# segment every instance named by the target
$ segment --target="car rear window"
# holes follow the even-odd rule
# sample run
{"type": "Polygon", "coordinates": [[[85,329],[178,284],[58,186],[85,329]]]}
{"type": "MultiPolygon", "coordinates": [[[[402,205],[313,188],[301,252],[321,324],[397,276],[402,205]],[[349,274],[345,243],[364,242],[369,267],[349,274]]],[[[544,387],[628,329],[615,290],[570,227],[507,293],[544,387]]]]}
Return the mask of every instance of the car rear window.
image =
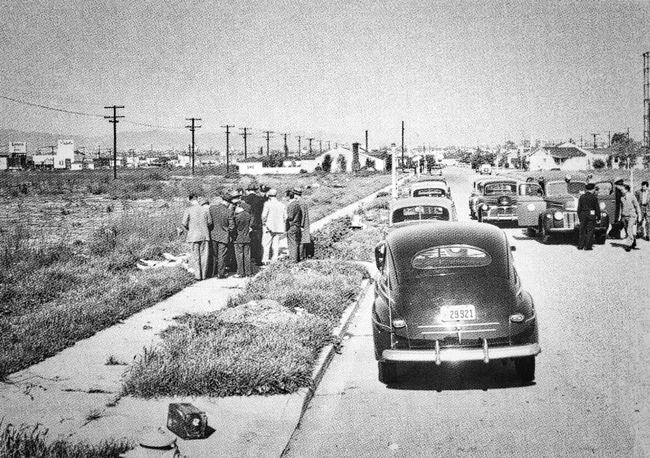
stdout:
{"type": "Polygon", "coordinates": [[[477,247],[466,245],[446,245],[428,248],[420,251],[412,257],[411,264],[414,269],[424,270],[472,267],[483,267],[489,265],[492,261],[491,256],[485,251],[477,247]]]}
{"type": "Polygon", "coordinates": [[[397,223],[406,221],[429,220],[439,220],[448,221],[450,218],[448,209],[441,206],[419,205],[417,206],[413,206],[396,209],[393,213],[393,223],[397,223]]]}
{"type": "Polygon", "coordinates": [[[430,196],[437,197],[444,196],[446,192],[442,189],[438,188],[423,188],[421,189],[417,189],[413,191],[413,197],[425,197],[430,196]]]}

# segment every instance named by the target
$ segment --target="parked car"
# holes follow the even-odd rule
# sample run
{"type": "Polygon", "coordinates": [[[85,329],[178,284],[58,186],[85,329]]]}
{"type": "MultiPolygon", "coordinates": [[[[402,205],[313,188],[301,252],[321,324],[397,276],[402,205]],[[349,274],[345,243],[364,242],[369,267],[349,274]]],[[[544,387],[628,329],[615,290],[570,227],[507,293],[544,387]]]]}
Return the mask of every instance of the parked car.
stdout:
{"type": "MultiPolygon", "coordinates": [[[[571,179],[547,181],[543,190],[537,183],[523,183],[519,185],[517,216],[518,225],[527,228],[528,236],[539,235],[543,244],[550,243],[554,235],[575,233],[576,238],[580,224],[577,213],[577,207],[579,196],[585,192],[586,181],[571,179]]],[[[610,215],[614,215],[615,204],[614,185],[611,180],[595,181],[601,212],[601,218],[597,223],[595,230],[595,242],[603,245],[606,241],[610,220],[610,215]]]]}
{"type": "Polygon", "coordinates": [[[451,190],[446,181],[444,180],[427,180],[429,181],[414,182],[409,189],[409,197],[446,197],[451,199],[451,190]]]}
{"type": "Polygon", "coordinates": [[[391,201],[389,208],[389,229],[408,225],[437,222],[441,222],[458,221],[457,214],[454,202],[448,198],[440,197],[415,197],[391,201]]]}
{"type": "Polygon", "coordinates": [[[443,174],[443,168],[442,164],[436,163],[437,164],[433,164],[431,168],[430,173],[432,175],[442,176],[443,174]]]}
{"type": "Polygon", "coordinates": [[[400,379],[400,364],[432,362],[438,365],[449,362],[470,361],[513,360],[518,376],[525,382],[532,382],[535,376],[535,357],[541,351],[538,339],[538,325],[533,299],[523,288],[513,262],[511,247],[504,232],[495,226],[464,222],[451,222],[447,224],[411,226],[393,230],[375,249],[376,264],[379,270],[375,284],[375,297],[372,309],[372,322],[375,357],[378,362],[378,379],[387,385],[400,379]]]}
{"type": "Polygon", "coordinates": [[[489,164],[481,164],[478,169],[478,172],[482,175],[491,175],[492,173],[492,166],[489,164]]]}
{"type": "Polygon", "coordinates": [[[479,222],[517,221],[517,190],[518,180],[501,177],[494,177],[487,180],[476,180],[475,189],[470,197],[470,214],[473,219],[478,219],[479,222]]]}

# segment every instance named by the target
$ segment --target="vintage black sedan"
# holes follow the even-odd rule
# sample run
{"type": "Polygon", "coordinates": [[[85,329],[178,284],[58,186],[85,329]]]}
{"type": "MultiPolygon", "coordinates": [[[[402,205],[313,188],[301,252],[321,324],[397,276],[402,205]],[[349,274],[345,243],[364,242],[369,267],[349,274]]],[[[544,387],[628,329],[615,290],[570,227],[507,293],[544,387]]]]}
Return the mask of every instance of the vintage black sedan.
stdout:
{"type": "Polygon", "coordinates": [[[407,198],[391,201],[389,208],[389,229],[408,225],[437,222],[458,221],[457,214],[454,202],[448,198],[438,197],[418,197],[414,198],[407,198]]]}
{"type": "Polygon", "coordinates": [[[372,322],[375,354],[380,382],[389,384],[398,380],[400,363],[429,362],[440,364],[448,362],[470,361],[513,360],[519,379],[529,383],[535,378],[535,357],[539,352],[537,317],[532,297],[523,287],[514,265],[509,242],[504,232],[496,226],[466,222],[450,222],[445,224],[410,226],[393,230],[375,249],[376,263],[379,270],[375,285],[375,298],[372,311],[372,322]]]}
{"type": "MultiPolygon", "coordinates": [[[[586,180],[566,178],[562,180],[556,180],[545,183],[545,190],[535,183],[524,183],[519,186],[519,195],[517,213],[518,225],[527,228],[528,235],[539,235],[542,243],[546,244],[552,242],[552,237],[562,234],[573,234],[576,239],[580,224],[577,213],[579,196],[585,192],[586,180]]],[[[601,211],[601,217],[596,225],[594,233],[596,243],[601,244],[605,243],[610,222],[610,215],[614,216],[615,203],[614,186],[612,180],[600,180],[595,183],[601,211]]]]}

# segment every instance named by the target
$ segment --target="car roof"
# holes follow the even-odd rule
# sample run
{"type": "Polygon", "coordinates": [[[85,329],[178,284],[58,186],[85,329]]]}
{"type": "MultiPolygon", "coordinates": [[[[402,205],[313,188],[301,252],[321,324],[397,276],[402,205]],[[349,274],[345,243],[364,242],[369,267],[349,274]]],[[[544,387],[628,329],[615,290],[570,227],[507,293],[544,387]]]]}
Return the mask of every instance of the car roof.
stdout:
{"type": "MultiPolygon", "coordinates": [[[[481,268],[485,273],[489,272],[495,276],[508,276],[508,269],[510,256],[508,239],[502,229],[492,225],[474,222],[450,222],[443,224],[415,225],[399,228],[389,233],[386,238],[386,242],[389,246],[398,271],[401,269],[405,271],[402,275],[408,275],[408,272],[413,270],[410,263],[415,254],[425,249],[437,246],[454,245],[467,245],[476,247],[485,251],[491,256],[492,260],[489,266],[481,268]]],[[[471,275],[477,271],[473,269],[455,269],[455,273],[471,275]]],[[[402,276],[397,272],[398,277],[402,276]]]]}
{"type": "Polygon", "coordinates": [[[448,185],[446,181],[444,180],[427,180],[429,181],[416,182],[411,184],[410,188],[413,189],[420,189],[430,187],[441,187],[445,189],[446,189],[448,185]]]}
{"type": "Polygon", "coordinates": [[[433,206],[439,206],[449,208],[453,207],[455,205],[453,201],[448,198],[444,197],[412,197],[400,199],[395,200],[390,202],[390,210],[391,212],[396,209],[413,206],[424,206],[428,205],[433,206]]]}

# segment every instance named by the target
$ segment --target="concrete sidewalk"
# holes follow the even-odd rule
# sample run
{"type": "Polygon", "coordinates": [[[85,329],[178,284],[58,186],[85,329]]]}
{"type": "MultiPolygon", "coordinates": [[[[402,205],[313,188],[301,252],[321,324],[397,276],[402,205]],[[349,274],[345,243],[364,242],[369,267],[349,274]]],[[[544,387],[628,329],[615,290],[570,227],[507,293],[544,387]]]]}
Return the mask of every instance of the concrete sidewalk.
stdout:
{"type": "MultiPolygon", "coordinates": [[[[190,441],[177,440],[181,453],[189,457],[240,456],[281,456],[311,397],[312,391],[304,389],[290,395],[213,398],[166,398],[147,400],[119,396],[122,377],[131,362],[148,348],[160,341],[159,333],[172,324],[174,317],[188,313],[205,313],[224,308],[230,296],[239,292],[248,280],[230,277],[226,279],[210,279],[198,282],[160,303],[134,315],[123,322],[86,339],[42,362],[11,375],[0,386],[0,417],[4,423],[33,425],[40,424],[49,430],[48,437],[96,443],[109,438],[127,438],[135,440],[147,432],[159,427],[165,429],[169,402],[190,402],[206,413],[213,432],[207,439],[190,441]],[[109,359],[122,364],[106,365],[109,359]]],[[[333,346],[324,349],[313,375],[316,385],[334,353],[333,346]]],[[[312,230],[317,230],[334,218],[350,214],[359,206],[358,202],[312,224],[312,230]]],[[[349,319],[356,309],[356,303],[348,309],[336,334],[343,336],[349,319]]],[[[369,290],[369,282],[364,282],[364,292],[369,290]]],[[[363,201],[372,200],[374,193],[363,201]]]]}

